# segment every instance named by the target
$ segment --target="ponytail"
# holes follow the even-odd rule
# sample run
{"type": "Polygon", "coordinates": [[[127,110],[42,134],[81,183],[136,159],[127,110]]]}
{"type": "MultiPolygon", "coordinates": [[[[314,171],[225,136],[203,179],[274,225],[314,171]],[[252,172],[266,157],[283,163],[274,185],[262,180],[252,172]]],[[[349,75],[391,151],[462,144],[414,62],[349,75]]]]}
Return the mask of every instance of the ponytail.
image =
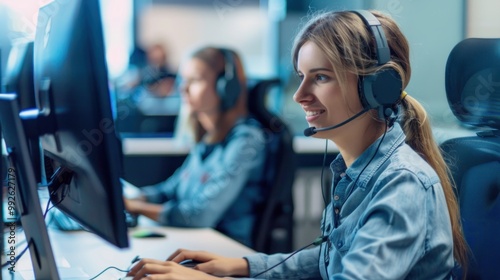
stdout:
{"type": "Polygon", "coordinates": [[[450,217],[453,237],[453,247],[454,257],[461,266],[463,270],[463,275],[466,275],[466,269],[468,247],[463,234],[460,218],[459,206],[454,189],[454,184],[451,178],[449,168],[445,162],[440,149],[433,136],[430,123],[425,110],[421,104],[415,99],[410,96],[406,96],[400,103],[404,109],[402,118],[400,122],[406,135],[406,143],[421,156],[425,159],[438,175],[443,189],[450,217]]]}

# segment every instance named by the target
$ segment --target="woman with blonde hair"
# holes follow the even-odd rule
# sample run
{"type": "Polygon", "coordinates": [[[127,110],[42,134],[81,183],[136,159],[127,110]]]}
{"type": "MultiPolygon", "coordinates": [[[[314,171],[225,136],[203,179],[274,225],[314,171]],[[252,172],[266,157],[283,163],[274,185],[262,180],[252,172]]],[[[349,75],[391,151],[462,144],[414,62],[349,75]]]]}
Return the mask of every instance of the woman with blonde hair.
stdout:
{"type": "Polygon", "coordinates": [[[399,28],[391,18],[377,11],[336,11],[321,14],[310,20],[296,37],[292,53],[293,64],[301,82],[293,98],[304,110],[310,127],[304,131],[305,135],[329,140],[335,143],[340,152],[330,166],[333,176],[331,200],[323,214],[320,237],[312,244],[317,247],[295,251],[291,254],[256,254],[239,258],[227,258],[204,252],[181,250],[174,252],[167,261],[143,260],[129,272],[138,279],[147,274],[160,274],[158,279],[167,279],[172,275],[183,275],[185,279],[211,279],[217,276],[242,276],[270,279],[450,279],[456,262],[464,266],[466,262],[466,245],[461,229],[458,207],[446,165],[432,136],[429,121],[423,107],[404,91],[410,79],[409,44],[399,28]],[[191,271],[176,264],[186,259],[194,259],[200,263],[191,271]]]}

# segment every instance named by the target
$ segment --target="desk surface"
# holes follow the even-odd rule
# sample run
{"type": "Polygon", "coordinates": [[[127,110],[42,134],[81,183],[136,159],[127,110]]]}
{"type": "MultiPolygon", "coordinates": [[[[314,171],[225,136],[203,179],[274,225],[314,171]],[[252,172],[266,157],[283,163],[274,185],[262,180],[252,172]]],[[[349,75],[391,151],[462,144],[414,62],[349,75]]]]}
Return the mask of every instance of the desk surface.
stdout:
{"type": "MultiPolygon", "coordinates": [[[[186,155],[189,151],[189,145],[179,139],[173,138],[125,138],[122,140],[123,146],[123,151],[124,155],[186,155]]],[[[317,138],[301,136],[294,136],[293,141],[293,145],[294,149],[297,154],[323,154],[325,147],[325,140],[317,138]]],[[[472,136],[475,135],[475,131],[457,127],[433,127],[433,133],[438,143],[441,143],[448,139],[458,137],[472,136]]],[[[335,153],[339,152],[337,146],[329,140],[328,147],[328,151],[331,153],[335,153]]]]}
{"type": "MultiPolygon", "coordinates": [[[[187,144],[175,138],[124,138],[122,141],[123,151],[124,155],[184,155],[188,153],[190,146],[187,144]]],[[[293,146],[296,153],[301,154],[306,154],[311,153],[316,154],[320,154],[324,153],[325,145],[325,140],[321,139],[302,136],[295,136],[293,140],[293,146]]],[[[329,152],[338,152],[338,149],[333,142],[329,142],[328,147],[329,152]]]]}
{"type": "MultiPolygon", "coordinates": [[[[164,227],[156,227],[143,226],[129,229],[129,236],[138,230],[148,229],[165,234],[166,238],[129,238],[130,244],[129,248],[121,249],[117,248],[91,233],[83,231],[65,232],[54,230],[48,230],[57,265],[61,279],[88,279],[95,276],[109,266],[114,266],[121,269],[127,269],[136,256],[143,258],[165,259],[177,249],[181,248],[197,250],[204,250],[231,257],[241,257],[253,253],[253,250],[237,242],[210,228],[196,229],[187,229],[164,227]]],[[[33,279],[30,256],[27,251],[16,265],[17,274],[15,279],[33,279]]],[[[95,279],[117,279],[125,274],[114,269],[110,269],[95,279]]],[[[5,268],[2,272],[3,279],[11,279],[5,268]]]]}

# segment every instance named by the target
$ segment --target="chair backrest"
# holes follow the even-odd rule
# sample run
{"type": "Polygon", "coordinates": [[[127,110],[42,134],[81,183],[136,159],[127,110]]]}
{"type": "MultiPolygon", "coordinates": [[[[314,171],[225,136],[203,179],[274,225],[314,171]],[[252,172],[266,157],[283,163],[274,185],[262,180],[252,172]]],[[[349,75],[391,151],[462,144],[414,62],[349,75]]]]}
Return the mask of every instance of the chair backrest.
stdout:
{"type": "Polygon", "coordinates": [[[293,135],[290,130],[280,117],[269,110],[266,105],[266,97],[272,88],[280,84],[279,79],[270,79],[249,82],[248,104],[250,112],[263,126],[266,132],[267,150],[264,186],[267,190],[267,197],[265,203],[260,211],[259,215],[253,236],[254,249],[260,252],[268,253],[283,252],[288,252],[292,250],[293,246],[293,212],[294,208],[292,190],[296,168],[295,153],[293,149],[293,135]]]}
{"type": "Polygon", "coordinates": [[[477,132],[477,136],[457,138],[448,140],[441,144],[445,159],[450,167],[453,179],[457,187],[464,234],[471,250],[467,279],[498,279],[500,272],[499,260],[500,256],[500,128],[500,39],[486,39],[473,38],[463,40],[455,46],[449,56],[446,68],[446,91],[449,104],[454,115],[464,124],[489,130],[477,132]]]}

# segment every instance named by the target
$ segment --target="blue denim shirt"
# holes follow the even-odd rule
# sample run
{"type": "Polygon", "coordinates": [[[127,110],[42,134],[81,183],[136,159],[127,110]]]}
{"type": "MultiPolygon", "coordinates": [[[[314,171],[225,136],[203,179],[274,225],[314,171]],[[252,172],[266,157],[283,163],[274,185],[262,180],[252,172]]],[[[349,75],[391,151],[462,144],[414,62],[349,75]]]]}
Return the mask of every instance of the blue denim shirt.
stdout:
{"type": "Polygon", "coordinates": [[[148,202],[163,203],[163,208],[158,221],[164,225],[182,227],[212,227],[251,247],[251,238],[258,205],[264,201],[265,191],[262,187],[264,161],[266,156],[266,148],[263,129],[255,119],[240,119],[235,125],[223,142],[210,146],[201,142],[195,145],[181,167],[176,170],[167,180],[154,185],[141,188],[148,202]],[[207,148],[212,150],[207,156],[207,148]]]}
{"type": "MultiPolygon", "coordinates": [[[[347,169],[341,154],[330,165],[333,177],[331,202],[323,213],[321,232],[328,239],[317,247],[299,252],[283,264],[259,277],[267,279],[443,279],[448,276],[454,265],[451,225],[444,194],[437,174],[425,161],[404,142],[405,135],[397,122],[387,133],[377,151],[377,147],[382,137],[374,143],[347,169]],[[375,152],[373,160],[366,166],[375,152]]],[[[255,275],[289,256],[283,254],[271,255],[257,254],[246,257],[250,268],[250,275],[255,275]]]]}

